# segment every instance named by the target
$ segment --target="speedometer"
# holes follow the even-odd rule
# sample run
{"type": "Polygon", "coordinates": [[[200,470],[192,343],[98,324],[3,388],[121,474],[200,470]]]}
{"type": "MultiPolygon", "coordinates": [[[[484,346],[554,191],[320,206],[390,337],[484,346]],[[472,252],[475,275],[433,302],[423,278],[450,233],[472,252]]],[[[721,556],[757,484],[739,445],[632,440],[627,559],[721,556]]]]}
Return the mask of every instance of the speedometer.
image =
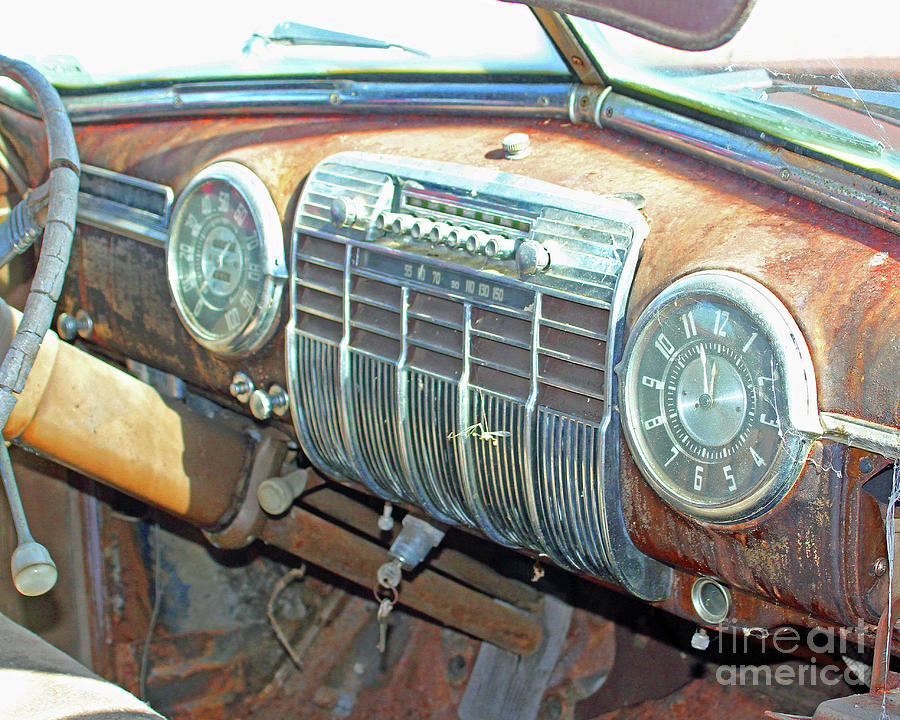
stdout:
{"type": "Polygon", "coordinates": [[[690,515],[716,522],[735,522],[757,516],[774,505],[797,478],[813,438],[820,433],[813,366],[798,326],[778,299],[759,283],[733,272],[707,271],[686,276],[659,294],[638,319],[626,349],[624,408],[626,436],[639,467],[654,489],[673,506],[690,515]]]}
{"type": "Polygon", "coordinates": [[[184,189],[175,207],[167,249],[168,280],[178,314],[189,333],[204,347],[224,355],[248,354],[258,349],[274,329],[286,275],[283,235],[277,210],[263,181],[246,166],[226,161],[213,164],[196,175],[184,189]]]}

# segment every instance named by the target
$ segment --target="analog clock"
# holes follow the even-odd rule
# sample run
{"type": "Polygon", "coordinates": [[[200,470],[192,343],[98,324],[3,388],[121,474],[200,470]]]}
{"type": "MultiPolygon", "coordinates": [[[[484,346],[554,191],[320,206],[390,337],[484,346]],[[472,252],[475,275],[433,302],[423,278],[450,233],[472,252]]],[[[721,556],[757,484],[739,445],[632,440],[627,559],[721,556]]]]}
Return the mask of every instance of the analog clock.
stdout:
{"type": "Polygon", "coordinates": [[[637,321],[625,352],[624,408],[626,436],[639,467],[654,489],[673,506],[688,514],[715,522],[735,522],[751,518],[771,508],[796,480],[813,438],[820,433],[813,369],[808,350],[797,325],[779,300],[759,283],[733,272],[707,271],[686,276],[658,295],[637,321]]]}
{"type": "Polygon", "coordinates": [[[204,347],[224,355],[248,354],[259,348],[273,330],[286,277],[283,235],[277,210],[263,182],[245,166],[232,162],[219,162],[208,167],[192,179],[180,196],[174,210],[167,250],[168,280],[178,313],[187,330],[204,347]]]}

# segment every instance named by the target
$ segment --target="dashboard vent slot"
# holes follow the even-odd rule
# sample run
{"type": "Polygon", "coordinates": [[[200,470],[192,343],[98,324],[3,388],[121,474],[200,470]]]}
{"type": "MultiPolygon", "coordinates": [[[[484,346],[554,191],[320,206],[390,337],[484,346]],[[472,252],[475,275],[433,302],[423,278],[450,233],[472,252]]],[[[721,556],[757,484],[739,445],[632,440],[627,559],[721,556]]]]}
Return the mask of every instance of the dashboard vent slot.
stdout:
{"type": "Polygon", "coordinates": [[[502,544],[546,554],[563,566],[622,584],[643,598],[662,598],[668,571],[634,549],[625,533],[617,495],[618,472],[604,475],[604,467],[618,468],[618,417],[606,402],[621,349],[610,341],[623,317],[621,283],[630,283],[639,247],[647,229],[643,216],[622,201],[595,197],[522,178],[463,166],[346,152],[323,161],[311,174],[299,199],[293,238],[293,311],[286,339],[290,395],[299,438],[311,461],[331,476],[364,483],[383,498],[413,503],[444,522],[472,526],[502,544]],[[456,208],[443,219],[482,227],[486,207],[506,254],[491,258],[458,248],[427,243],[409,233],[414,222],[428,230],[435,207],[456,208]],[[545,272],[522,278],[510,249],[524,242],[539,242],[548,249],[553,265],[545,272]],[[349,206],[356,216],[342,225],[332,222],[349,206]],[[397,212],[397,208],[421,211],[420,217],[397,212]],[[618,560],[626,548],[628,565],[618,560]]]}

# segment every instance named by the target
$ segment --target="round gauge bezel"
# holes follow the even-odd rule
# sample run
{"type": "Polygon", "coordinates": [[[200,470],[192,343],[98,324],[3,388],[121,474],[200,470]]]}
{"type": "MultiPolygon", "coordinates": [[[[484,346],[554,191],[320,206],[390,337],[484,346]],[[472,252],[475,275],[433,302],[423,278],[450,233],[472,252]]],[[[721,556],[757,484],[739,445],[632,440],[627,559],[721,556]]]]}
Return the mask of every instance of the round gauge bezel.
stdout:
{"type": "Polygon", "coordinates": [[[733,524],[755,518],[773,508],[798,478],[814,439],[822,435],[814,369],[808,347],[796,322],[782,302],[769,290],[753,279],[733,271],[707,270],[684,276],[658,294],[643,311],[632,329],[625,349],[622,369],[623,385],[623,430],[636,464],[652,488],[673,507],[689,516],[712,523],[733,524]],[[768,340],[781,374],[780,390],[785,408],[781,418],[782,438],[770,467],[760,481],[737,497],[717,502],[699,503],[684,496],[655,459],[648,446],[638,413],[637,397],[641,356],[667,308],[688,302],[694,298],[719,300],[744,312],[768,340]]]}
{"type": "Polygon", "coordinates": [[[205,168],[195,175],[182,190],[173,209],[166,252],[168,282],[178,315],[187,331],[200,345],[217,354],[231,357],[248,355],[259,349],[274,332],[281,305],[281,298],[287,277],[284,247],[284,236],[278,211],[265,183],[248,167],[233,161],[219,161],[205,168]],[[175,237],[183,225],[181,213],[188,199],[198,187],[212,180],[226,183],[240,195],[250,212],[257,229],[260,243],[260,262],[263,278],[256,309],[245,322],[226,335],[213,335],[197,322],[192,312],[185,304],[179,281],[179,262],[175,237]]]}

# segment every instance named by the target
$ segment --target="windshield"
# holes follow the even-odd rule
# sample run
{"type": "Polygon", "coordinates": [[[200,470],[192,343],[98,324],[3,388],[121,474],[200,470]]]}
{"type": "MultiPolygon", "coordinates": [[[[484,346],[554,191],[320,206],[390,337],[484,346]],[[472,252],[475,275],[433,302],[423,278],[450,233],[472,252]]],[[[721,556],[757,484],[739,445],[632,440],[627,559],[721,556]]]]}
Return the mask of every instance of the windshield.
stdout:
{"type": "Polygon", "coordinates": [[[331,0],[315,4],[269,0],[225,6],[218,3],[176,0],[116,5],[93,0],[79,3],[54,3],[51,13],[43,3],[19,3],[14,22],[0,23],[0,53],[30,61],[63,91],[137,82],[319,75],[325,73],[434,73],[569,76],[568,69],[528,7],[491,0],[456,0],[452,3],[422,2],[418,0],[331,0]],[[321,43],[309,43],[309,31],[297,32],[298,25],[332,33],[321,43]],[[340,44],[332,44],[337,33],[377,42],[358,47],[345,36],[340,44]]]}
{"type": "Polygon", "coordinates": [[[732,124],[747,126],[801,147],[863,167],[895,179],[900,179],[900,49],[896,34],[900,4],[871,0],[844,1],[824,0],[757,0],[744,27],[725,45],[712,51],[692,52],[669,49],[595,22],[571,18],[607,78],[618,89],[673,102],[712,114],[732,124]]]}

